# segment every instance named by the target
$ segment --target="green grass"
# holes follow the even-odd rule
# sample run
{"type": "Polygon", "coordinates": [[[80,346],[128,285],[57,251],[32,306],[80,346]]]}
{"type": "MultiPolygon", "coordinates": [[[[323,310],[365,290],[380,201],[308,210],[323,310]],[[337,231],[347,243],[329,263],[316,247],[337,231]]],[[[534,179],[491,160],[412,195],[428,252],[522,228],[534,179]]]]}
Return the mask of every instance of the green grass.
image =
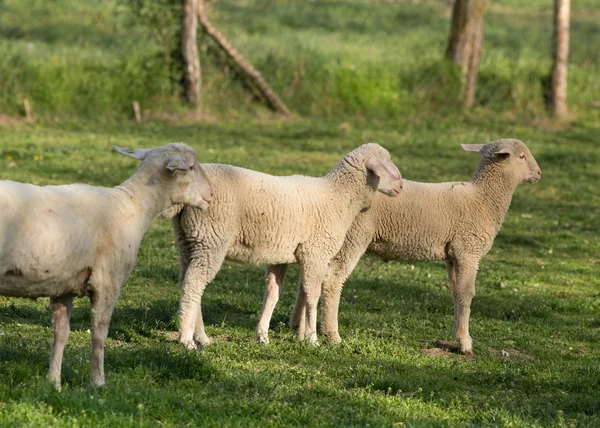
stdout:
{"type": "Polygon", "coordinates": [[[443,263],[387,263],[365,256],[345,286],[340,311],[341,345],[312,348],[296,341],[287,325],[294,301],[298,270],[291,267],[287,287],[274,313],[268,347],[252,342],[262,306],[264,267],[226,263],[206,291],[203,306],[208,333],[215,338],[215,345],[190,353],[177,344],[178,269],[177,252],[169,223],[157,220],[148,231],[141,246],[136,268],[124,288],[111,324],[106,350],[107,387],[97,390],[89,387],[90,358],[89,301],[82,298],[76,302],[63,367],[63,392],[57,392],[45,381],[52,335],[47,299],[29,300],[0,297],[0,426],[468,426],[600,426],[600,167],[600,49],[600,10],[595,0],[581,0],[572,5],[569,99],[570,120],[560,123],[548,118],[542,101],[550,67],[552,1],[489,1],[476,107],[472,113],[460,112],[456,97],[458,75],[442,61],[448,34],[450,9],[447,1],[295,0],[222,0],[211,3],[210,17],[262,73],[296,114],[293,120],[277,121],[244,89],[238,76],[210,41],[201,36],[204,111],[211,120],[194,124],[178,97],[178,70],[166,61],[173,40],[156,37],[156,31],[172,24],[165,13],[162,24],[149,27],[130,13],[131,0],[0,0],[0,178],[43,184],[81,182],[105,186],[117,185],[135,171],[135,161],[110,151],[111,145],[150,147],[181,140],[196,147],[200,161],[229,163],[276,174],[323,175],[345,153],[364,142],[376,141],[388,148],[405,179],[425,181],[468,180],[479,156],[461,150],[459,143],[482,143],[511,136],[526,141],[543,171],[543,178],[537,185],[521,184],[492,250],[481,262],[470,324],[476,356],[432,355],[435,340],[452,340],[452,303],[443,263]],[[139,127],[130,122],[132,100],[167,121],[147,120],[139,127]],[[24,97],[31,99],[36,122],[10,124],[24,97]]]}
{"type": "Polygon", "coordinates": [[[169,223],[157,219],[144,238],[136,268],[123,290],[113,318],[106,346],[107,387],[96,391],[88,386],[90,365],[89,302],[85,298],[76,302],[63,368],[64,392],[55,392],[45,380],[52,334],[46,300],[0,299],[0,425],[9,426],[184,426],[278,426],[301,425],[350,426],[450,426],[479,425],[526,426],[591,426],[600,424],[600,292],[598,227],[600,175],[599,121],[582,121],[552,130],[526,122],[464,116],[376,123],[351,121],[349,128],[339,129],[339,122],[312,120],[175,125],[158,122],[141,126],[43,123],[0,127],[0,178],[46,184],[78,181],[107,186],[116,185],[134,171],[135,161],[110,151],[110,145],[153,147],[171,141],[184,141],[196,147],[201,161],[232,163],[276,174],[324,174],[343,154],[364,141],[376,141],[389,148],[405,179],[431,181],[469,179],[479,156],[462,151],[458,144],[484,142],[511,135],[527,142],[543,170],[543,179],[535,185],[523,184],[516,190],[510,212],[491,252],[483,259],[477,281],[471,327],[476,356],[467,358],[451,353],[436,358],[421,349],[434,346],[426,340],[451,339],[452,305],[443,263],[386,263],[373,258],[364,258],[344,288],[339,318],[343,345],[312,348],[296,341],[287,325],[294,299],[297,269],[292,269],[271,324],[271,344],[267,346],[252,343],[262,304],[264,267],[226,263],[206,291],[204,302],[205,322],[215,345],[189,353],[176,343],[178,291],[176,249],[169,223]],[[503,358],[502,349],[512,354],[503,358]]]}
{"type": "MultiPolygon", "coordinates": [[[[458,76],[443,60],[449,31],[450,6],[446,0],[374,2],[370,0],[332,0],[313,2],[302,0],[224,0],[210,4],[210,17],[233,43],[256,67],[296,114],[335,118],[347,116],[377,118],[440,113],[457,108],[458,76]]],[[[182,74],[169,55],[177,44],[177,18],[171,7],[145,14],[131,13],[131,3],[154,4],[158,1],[116,0],[77,1],[5,0],[0,3],[0,111],[11,114],[19,114],[23,97],[29,98],[37,115],[60,117],[82,116],[101,120],[130,118],[131,101],[138,100],[143,110],[158,113],[184,112],[178,82],[182,74]]],[[[495,114],[545,116],[544,93],[550,73],[552,36],[552,1],[529,1],[526,7],[511,0],[490,1],[486,14],[485,35],[476,107],[495,114]]],[[[593,0],[573,4],[569,66],[569,107],[574,114],[585,115],[597,107],[600,84],[600,30],[600,8],[593,0]]],[[[204,112],[219,117],[268,116],[265,106],[244,90],[240,76],[207,37],[200,34],[204,112]]],[[[160,0],[160,4],[169,5],[170,0],[160,0]]]]}

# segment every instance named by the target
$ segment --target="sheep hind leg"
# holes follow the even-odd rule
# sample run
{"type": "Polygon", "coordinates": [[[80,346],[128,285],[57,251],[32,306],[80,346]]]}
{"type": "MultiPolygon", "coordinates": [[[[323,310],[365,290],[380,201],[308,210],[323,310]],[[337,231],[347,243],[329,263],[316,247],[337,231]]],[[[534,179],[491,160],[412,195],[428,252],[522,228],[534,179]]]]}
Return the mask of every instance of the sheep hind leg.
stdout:
{"type": "Polygon", "coordinates": [[[456,261],[455,268],[456,282],[453,294],[455,313],[455,335],[460,344],[461,352],[465,354],[473,354],[472,339],[469,333],[469,328],[470,308],[472,300],[475,295],[475,280],[478,266],[478,262],[472,262],[456,261]]]}
{"type": "Polygon", "coordinates": [[[306,307],[306,295],[304,291],[301,279],[298,284],[298,289],[294,308],[292,314],[290,322],[290,327],[295,331],[297,339],[300,341],[303,341],[305,337],[306,307]]]}
{"type": "Polygon", "coordinates": [[[91,324],[92,346],[91,377],[91,382],[94,387],[102,387],[105,383],[104,368],[104,346],[108,333],[110,321],[119,295],[119,290],[115,287],[96,287],[96,290],[90,295],[91,305],[91,324]]]}
{"type": "Polygon", "coordinates": [[[459,328],[459,321],[458,317],[459,313],[459,308],[457,305],[457,299],[455,298],[456,292],[456,277],[455,262],[450,259],[446,259],[446,265],[449,284],[453,297],[454,312],[453,331],[453,336],[456,336],[459,328]]]}
{"type": "Polygon", "coordinates": [[[266,272],[266,288],[261,318],[257,326],[256,333],[256,342],[268,344],[269,341],[268,336],[269,325],[276,304],[283,290],[285,277],[288,265],[281,264],[279,265],[268,265],[266,272]]]}
{"type": "Polygon", "coordinates": [[[207,284],[214,279],[224,260],[224,255],[211,253],[210,251],[203,251],[201,257],[194,258],[190,261],[183,279],[183,281],[180,285],[181,289],[179,311],[179,342],[190,350],[197,349],[196,342],[202,346],[208,345],[213,342],[205,332],[201,306],[202,295],[207,284]]]}
{"type": "Polygon", "coordinates": [[[48,379],[60,392],[61,388],[61,370],[64,350],[70,331],[70,319],[73,303],[73,296],[50,297],[50,309],[52,313],[54,336],[51,351],[50,364],[48,374],[48,379]]]}

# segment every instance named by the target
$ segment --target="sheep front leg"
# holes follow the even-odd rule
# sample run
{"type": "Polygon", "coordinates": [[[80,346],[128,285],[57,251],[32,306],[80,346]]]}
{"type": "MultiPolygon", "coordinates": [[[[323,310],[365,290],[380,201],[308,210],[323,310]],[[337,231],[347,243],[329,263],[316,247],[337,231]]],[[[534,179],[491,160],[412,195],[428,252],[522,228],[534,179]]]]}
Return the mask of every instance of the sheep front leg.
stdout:
{"type": "Polygon", "coordinates": [[[50,309],[52,313],[54,336],[51,351],[50,363],[48,375],[48,379],[60,392],[61,388],[61,371],[64,349],[67,340],[70,332],[70,318],[72,310],[73,300],[73,296],[50,297],[50,309]]]}
{"type": "Polygon", "coordinates": [[[341,342],[342,340],[339,334],[338,319],[339,306],[342,290],[344,283],[353,271],[371,241],[372,235],[366,232],[363,232],[347,237],[342,248],[330,264],[328,273],[323,283],[321,308],[322,310],[322,322],[321,331],[326,336],[330,343],[336,344],[341,342]]]}
{"type": "Polygon", "coordinates": [[[321,291],[321,286],[324,278],[327,272],[328,263],[324,263],[320,259],[318,262],[310,263],[302,263],[301,268],[302,287],[306,299],[305,308],[306,306],[305,333],[305,340],[312,345],[318,345],[317,332],[317,309],[321,291]]]}
{"type": "Polygon", "coordinates": [[[91,382],[94,387],[102,387],[105,383],[104,368],[104,344],[107,337],[110,322],[119,294],[119,290],[115,287],[97,287],[90,298],[91,302],[91,324],[92,346],[91,377],[91,382]]]}
{"type": "Polygon", "coordinates": [[[197,349],[196,342],[203,346],[209,345],[212,341],[205,331],[202,314],[201,303],[203,293],[206,286],[216,275],[224,259],[224,255],[216,255],[205,251],[200,257],[195,258],[190,261],[185,274],[181,286],[179,313],[180,324],[179,329],[179,341],[190,350],[197,349]]]}
{"type": "Polygon", "coordinates": [[[295,331],[297,339],[300,341],[303,341],[305,337],[305,326],[306,304],[306,295],[304,291],[302,281],[300,280],[298,285],[298,289],[294,308],[292,314],[290,322],[290,327],[295,331]]]}
{"type": "Polygon", "coordinates": [[[269,326],[273,311],[279,297],[283,290],[285,277],[288,265],[282,264],[278,265],[268,265],[266,272],[266,288],[261,318],[257,326],[256,333],[256,341],[258,342],[267,344],[269,342],[268,335],[269,326]]]}
{"type": "Polygon", "coordinates": [[[341,343],[342,340],[339,334],[338,318],[340,301],[343,284],[343,279],[335,272],[330,269],[329,276],[323,283],[322,292],[322,302],[321,306],[322,312],[322,320],[321,333],[327,338],[330,343],[336,344],[341,343]]]}
{"type": "Polygon", "coordinates": [[[469,326],[470,308],[472,300],[475,295],[475,282],[478,266],[478,261],[463,261],[459,260],[454,263],[455,286],[453,290],[454,312],[454,333],[460,344],[461,352],[465,354],[473,354],[472,339],[469,333],[469,326]]]}

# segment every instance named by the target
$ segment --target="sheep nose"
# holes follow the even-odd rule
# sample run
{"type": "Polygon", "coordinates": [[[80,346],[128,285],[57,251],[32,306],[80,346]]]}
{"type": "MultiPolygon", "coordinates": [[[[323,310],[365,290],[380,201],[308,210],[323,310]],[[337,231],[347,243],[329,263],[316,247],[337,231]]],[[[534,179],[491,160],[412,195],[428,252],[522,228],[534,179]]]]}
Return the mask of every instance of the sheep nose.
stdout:
{"type": "Polygon", "coordinates": [[[402,179],[401,179],[397,181],[393,187],[393,188],[397,195],[398,194],[402,191],[403,187],[403,183],[402,179]]]}
{"type": "Polygon", "coordinates": [[[540,178],[541,178],[542,172],[541,174],[541,170],[538,170],[537,173],[540,178]]]}

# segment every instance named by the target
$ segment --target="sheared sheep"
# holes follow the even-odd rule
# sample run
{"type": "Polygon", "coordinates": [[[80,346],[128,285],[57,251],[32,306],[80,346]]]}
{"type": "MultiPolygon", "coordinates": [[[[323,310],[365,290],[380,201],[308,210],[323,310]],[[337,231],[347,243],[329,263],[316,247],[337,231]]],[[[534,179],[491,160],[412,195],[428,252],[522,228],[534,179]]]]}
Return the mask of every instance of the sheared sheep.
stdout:
{"type": "MultiPolygon", "coordinates": [[[[522,182],[536,183],[541,177],[541,171],[536,161],[524,143],[515,139],[503,139],[485,145],[477,144],[461,145],[465,150],[480,152],[482,157],[471,180],[467,182],[422,183],[405,180],[404,190],[399,197],[394,199],[375,197],[369,210],[358,215],[347,235],[344,245],[332,262],[322,290],[322,332],[332,343],[339,343],[341,339],[338,332],[338,308],[342,286],[365,251],[387,260],[445,260],[454,302],[454,324],[453,333],[460,342],[460,348],[463,353],[472,353],[472,340],[469,334],[469,318],[471,301],[475,294],[475,280],[480,260],[490,249],[508,210],[514,189],[522,182]]],[[[299,303],[293,313],[294,320],[302,320],[303,308],[299,303]]],[[[292,326],[302,330],[301,321],[292,326]]]]}
{"type": "Polygon", "coordinates": [[[257,340],[268,342],[268,324],[283,281],[287,264],[300,263],[303,297],[306,302],[308,323],[308,341],[316,344],[316,308],[323,279],[330,261],[342,246],[346,232],[359,212],[369,206],[377,190],[393,197],[401,191],[402,183],[400,173],[391,161],[388,151],[376,144],[364,144],[348,154],[324,177],[290,176],[278,177],[228,165],[210,164],[202,165],[214,188],[215,200],[205,212],[187,206],[172,219],[180,254],[180,342],[190,349],[196,349],[196,342],[204,346],[211,342],[204,329],[201,307],[201,298],[205,287],[215,276],[225,259],[244,263],[275,264],[274,274],[268,276],[265,303],[269,302],[257,329],[257,340]]]}
{"type": "Polygon", "coordinates": [[[121,153],[142,161],[135,174],[116,188],[105,188],[79,184],[43,187],[9,181],[0,181],[0,295],[15,297],[50,297],[50,306],[53,318],[54,338],[52,346],[48,379],[60,390],[63,353],[70,329],[69,323],[74,297],[89,296],[91,303],[91,324],[92,346],[91,381],[94,386],[104,386],[104,345],[112,313],[123,285],[134,267],[138,250],[144,233],[155,217],[176,203],[183,203],[206,209],[212,199],[211,187],[201,168],[196,163],[194,149],[182,143],[175,143],[152,149],[115,149],[121,153]]]}

